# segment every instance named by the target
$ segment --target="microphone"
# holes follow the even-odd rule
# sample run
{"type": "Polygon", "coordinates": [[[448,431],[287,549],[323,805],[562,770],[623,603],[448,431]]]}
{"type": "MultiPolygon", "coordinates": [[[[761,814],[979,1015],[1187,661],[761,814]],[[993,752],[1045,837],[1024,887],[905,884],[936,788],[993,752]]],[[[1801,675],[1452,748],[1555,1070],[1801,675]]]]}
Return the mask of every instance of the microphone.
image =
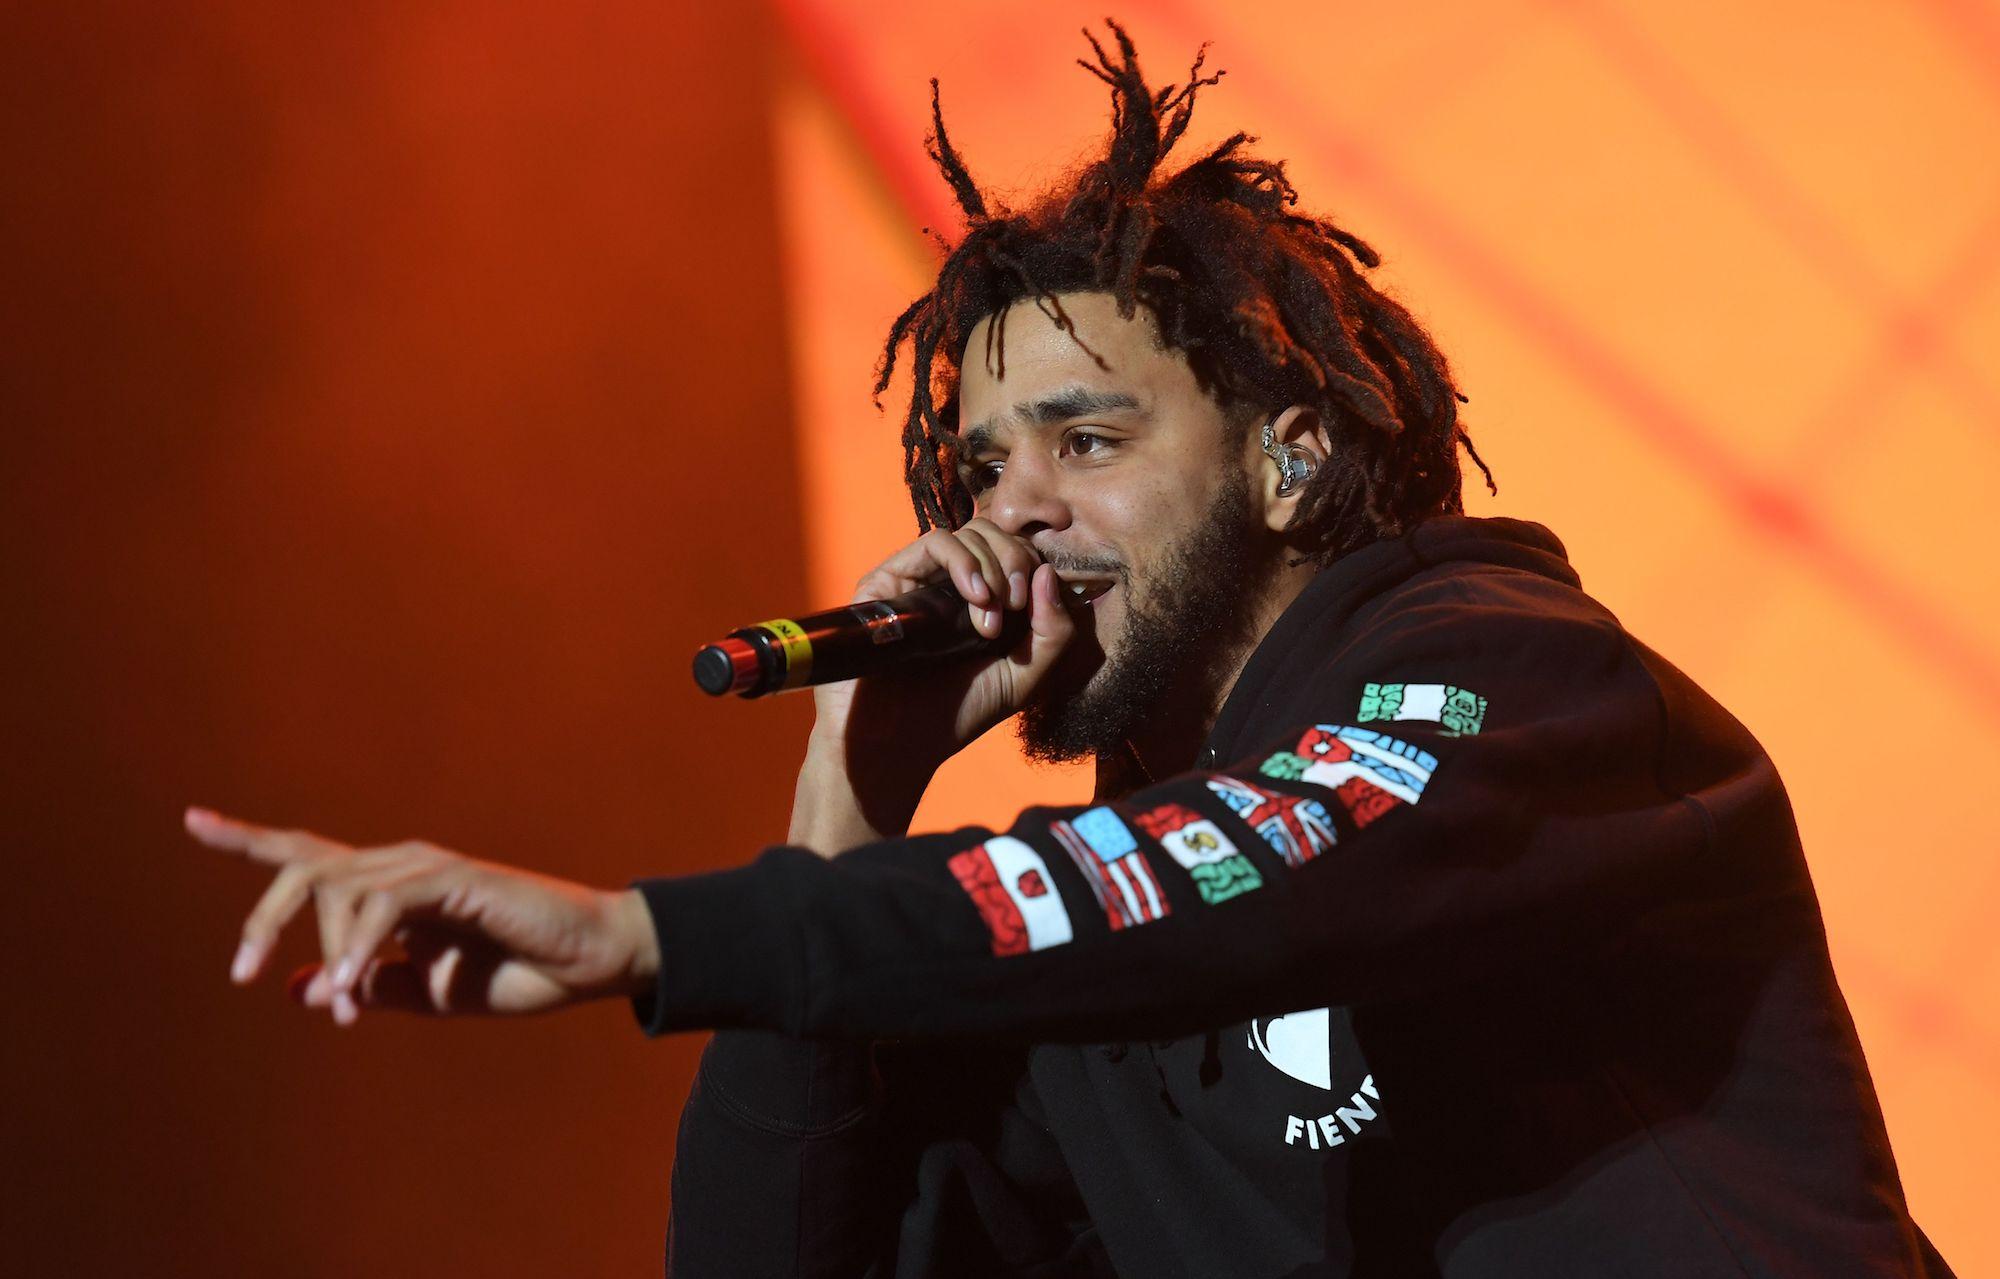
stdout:
{"type": "Polygon", "coordinates": [[[859,677],[907,664],[1004,651],[1018,641],[1027,624],[1026,610],[1001,611],[1002,631],[996,639],[983,636],[974,628],[965,600],[949,584],[937,584],[883,600],[859,603],[793,618],[779,618],[740,628],[696,652],[693,662],[694,681],[713,697],[733,693],[745,698],[859,677]]]}

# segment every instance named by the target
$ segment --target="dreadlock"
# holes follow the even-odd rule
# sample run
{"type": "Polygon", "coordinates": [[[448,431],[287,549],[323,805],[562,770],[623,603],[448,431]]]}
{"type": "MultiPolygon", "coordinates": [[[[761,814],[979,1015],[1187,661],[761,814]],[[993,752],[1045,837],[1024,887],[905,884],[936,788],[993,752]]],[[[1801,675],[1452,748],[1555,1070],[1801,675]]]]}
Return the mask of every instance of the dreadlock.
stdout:
{"type": "Polygon", "coordinates": [[[1293,211],[1298,198],[1280,163],[1245,153],[1255,139],[1240,132],[1170,176],[1158,176],[1162,161],[1187,129],[1198,92],[1222,77],[1202,72],[1207,45],[1198,53],[1184,83],[1150,91],[1126,31],[1107,19],[1115,54],[1086,29],[1094,57],[1078,63],[1112,90],[1112,130],[1104,157],[1084,166],[1022,214],[983,195],[946,131],[935,78],[927,152],[949,185],[969,228],[946,256],[933,287],[896,318],[887,337],[874,389],[878,406],[906,341],[911,349],[913,391],[902,433],[906,477],[920,531],[969,521],[974,505],[957,467],[960,363],[971,329],[990,315],[985,354],[1004,373],[1003,316],[1012,304],[1029,299],[1098,362],[1061,305],[1060,293],[1107,291],[1128,320],[1142,303],[1154,316],[1162,344],[1185,355],[1204,390],[1243,422],[1254,412],[1295,404],[1312,405],[1326,422],[1334,454],[1306,486],[1290,528],[1306,556],[1324,563],[1434,515],[1463,511],[1457,448],[1463,446],[1495,493],[1498,487],[1456,415],[1459,401],[1445,359],[1413,316],[1362,274],[1380,264],[1376,250],[1335,224],[1293,211]]]}

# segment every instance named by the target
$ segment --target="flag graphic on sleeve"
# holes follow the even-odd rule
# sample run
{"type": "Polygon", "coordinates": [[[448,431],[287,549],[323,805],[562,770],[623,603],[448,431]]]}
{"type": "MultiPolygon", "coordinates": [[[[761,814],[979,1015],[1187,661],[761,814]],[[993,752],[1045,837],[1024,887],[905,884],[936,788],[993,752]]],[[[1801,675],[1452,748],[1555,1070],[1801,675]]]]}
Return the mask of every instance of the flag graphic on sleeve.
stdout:
{"type": "Polygon", "coordinates": [[[1166,803],[1134,817],[1140,829],[1159,842],[1165,851],[1189,874],[1204,902],[1212,905],[1261,887],[1263,881],[1255,866],[1213,822],[1181,804],[1166,803]]]}
{"type": "Polygon", "coordinates": [[[1058,821],[1051,824],[1050,832],[1079,868],[1106,914],[1113,931],[1168,916],[1171,909],[1133,835],[1110,808],[1097,807],[1082,812],[1068,822],[1058,821]]]}
{"type": "Polygon", "coordinates": [[[1385,734],[1340,725],[1321,725],[1305,731],[1295,753],[1307,763],[1301,779],[1336,790],[1342,783],[1358,776],[1409,804],[1418,802],[1437,765],[1435,756],[1385,734]]]}
{"type": "Polygon", "coordinates": [[[1439,723],[1447,736],[1474,735],[1481,730],[1488,705],[1487,699],[1468,689],[1452,685],[1408,683],[1371,683],[1365,684],[1358,711],[1358,719],[1363,722],[1378,720],[1418,720],[1439,723]]]}
{"type": "Polygon", "coordinates": [[[1041,856],[1028,845],[1013,837],[999,836],[948,859],[947,866],[977,908],[992,937],[992,952],[997,956],[1010,956],[1071,942],[1073,927],[1041,856]]]}
{"type": "Polygon", "coordinates": [[[1317,800],[1274,793],[1240,778],[1218,775],[1208,780],[1206,785],[1292,867],[1298,867],[1335,845],[1338,836],[1328,809],[1317,800]]]}
{"type": "Polygon", "coordinates": [[[1267,761],[1264,771],[1309,782],[1330,789],[1359,829],[1401,805],[1418,803],[1438,762],[1434,756],[1388,735],[1346,726],[1321,725],[1305,731],[1293,753],[1283,753],[1292,764],[1281,773],[1270,765],[1277,760],[1267,761]]]}

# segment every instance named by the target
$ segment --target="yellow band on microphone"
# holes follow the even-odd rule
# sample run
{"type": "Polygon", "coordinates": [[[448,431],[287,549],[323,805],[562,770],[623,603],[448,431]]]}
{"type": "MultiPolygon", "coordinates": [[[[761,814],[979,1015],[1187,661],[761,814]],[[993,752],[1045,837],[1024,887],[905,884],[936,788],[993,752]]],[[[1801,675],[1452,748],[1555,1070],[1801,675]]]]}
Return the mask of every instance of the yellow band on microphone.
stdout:
{"type": "Polygon", "coordinates": [[[809,678],[812,667],[813,653],[811,642],[806,632],[792,619],[773,619],[755,624],[771,634],[777,641],[785,662],[785,676],[781,687],[787,689],[802,687],[809,678]]]}

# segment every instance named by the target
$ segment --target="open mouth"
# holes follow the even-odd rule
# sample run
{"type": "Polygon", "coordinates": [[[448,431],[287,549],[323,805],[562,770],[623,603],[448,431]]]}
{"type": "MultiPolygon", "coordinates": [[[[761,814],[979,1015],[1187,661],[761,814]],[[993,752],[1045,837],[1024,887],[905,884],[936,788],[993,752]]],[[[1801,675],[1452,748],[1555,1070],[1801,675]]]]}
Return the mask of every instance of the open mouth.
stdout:
{"type": "Polygon", "coordinates": [[[1073,605],[1089,605],[1117,584],[1113,578],[1076,577],[1062,579],[1061,589],[1066,600],[1073,605]]]}

